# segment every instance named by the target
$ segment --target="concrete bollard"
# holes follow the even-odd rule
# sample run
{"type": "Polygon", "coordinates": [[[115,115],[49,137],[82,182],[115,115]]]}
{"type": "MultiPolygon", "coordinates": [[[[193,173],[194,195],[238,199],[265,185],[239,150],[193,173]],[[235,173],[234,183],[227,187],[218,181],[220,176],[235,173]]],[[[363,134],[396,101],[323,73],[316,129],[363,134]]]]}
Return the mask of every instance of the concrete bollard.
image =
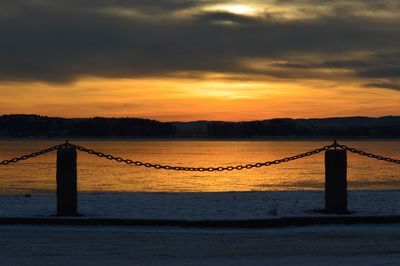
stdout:
{"type": "Polygon", "coordinates": [[[73,148],[62,148],[57,150],[57,169],[56,173],[57,191],[57,216],[78,216],[77,207],[77,151],[73,148]]]}
{"type": "Polygon", "coordinates": [[[325,211],[329,213],[342,214],[348,213],[347,206],[347,157],[346,150],[338,150],[327,150],[325,154],[325,211]]]}

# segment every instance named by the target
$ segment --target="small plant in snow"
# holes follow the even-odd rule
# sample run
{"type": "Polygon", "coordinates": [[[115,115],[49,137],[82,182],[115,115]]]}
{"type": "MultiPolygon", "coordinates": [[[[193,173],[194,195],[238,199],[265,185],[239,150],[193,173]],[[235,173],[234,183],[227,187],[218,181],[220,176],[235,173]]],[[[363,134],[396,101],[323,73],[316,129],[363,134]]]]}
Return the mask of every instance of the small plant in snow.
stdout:
{"type": "Polygon", "coordinates": [[[277,216],[278,214],[279,207],[277,203],[273,203],[270,208],[268,213],[269,213],[270,216],[277,216]]]}

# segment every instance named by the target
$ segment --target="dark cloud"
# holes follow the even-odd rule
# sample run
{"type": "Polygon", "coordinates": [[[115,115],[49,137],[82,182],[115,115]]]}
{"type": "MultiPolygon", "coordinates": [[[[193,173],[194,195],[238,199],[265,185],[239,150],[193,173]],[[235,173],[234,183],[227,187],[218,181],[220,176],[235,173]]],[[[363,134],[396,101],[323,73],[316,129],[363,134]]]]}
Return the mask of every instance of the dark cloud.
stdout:
{"type": "Polygon", "coordinates": [[[169,12],[202,6],[206,4],[210,4],[217,1],[211,0],[134,0],[84,0],[86,1],[78,0],[2,0],[1,7],[2,5],[3,10],[14,10],[34,9],[39,8],[49,10],[65,9],[81,11],[95,10],[109,8],[122,8],[135,9],[144,12],[154,13],[157,12],[169,12]]]}
{"type": "MultiPolygon", "coordinates": [[[[312,59],[293,59],[286,62],[273,64],[274,67],[278,68],[278,73],[288,72],[288,78],[292,75],[299,76],[298,73],[306,73],[303,71],[314,71],[314,75],[305,75],[309,78],[318,78],[320,74],[318,70],[326,72],[331,69],[333,73],[338,70],[348,70],[352,71],[352,75],[361,79],[385,79],[400,78],[400,53],[372,53],[364,55],[364,59],[345,59],[327,60],[323,58],[318,60],[312,59]],[[295,72],[290,71],[290,69],[295,69],[295,72]]],[[[351,53],[347,57],[351,58],[351,53]]],[[[370,83],[375,85],[376,83],[370,83]]]]}
{"type": "Polygon", "coordinates": [[[397,20],[348,15],[338,17],[331,14],[311,19],[279,20],[266,14],[255,17],[246,16],[225,12],[208,12],[199,10],[201,6],[216,1],[163,1],[157,0],[123,1],[65,1],[8,1],[0,2],[0,80],[39,80],[53,82],[69,82],[81,76],[126,77],[169,75],[183,71],[192,72],[213,71],[237,74],[248,74],[274,76],[282,78],[318,77],[317,72],[309,72],[321,68],[349,69],[361,78],[379,78],[399,76],[399,63],[392,58],[383,56],[379,51],[392,51],[399,54],[400,34],[397,20]],[[260,59],[273,62],[282,61],[288,62],[272,64],[276,69],[254,69],[243,63],[243,60],[260,59]],[[196,12],[189,16],[184,17],[176,16],[174,12],[194,8],[196,12]],[[352,59],[352,54],[363,52],[374,54],[365,60],[352,59]],[[133,15],[118,14],[119,7],[134,11],[133,15]],[[304,60],[309,54],[311,58],[314,54],[318,54],[318,60],[304,60]],[[347,54],[348,59],[334,59],[347,54]],[[297,73],[293,68],[306,70],[297,73]],[[297,61],[290,58],[302,58],[297,61]]]}
{"type": "Polygon", "coordinates": [[[321,64],[320,63],[320,67],[334,68],[354,69],[367,68],[372,66],[371,58],[369,57],[368,57],[363,60],[348,59],[342,60],[330,60],[326,61],[321,64]]]}
{"type": "Polygon", "coordinates": [[[365,84],[365,87],[370,88],[377,88],[390,89],[398,91],[400,91],[400,81],[399,83],[383,82],[378,82],[374,83],[371,83],[365,84]]]}
{"type": "Polygon", "coordinates": [[[272,0],[276,4],[291,5],[295,5],[304,8],[308,7],[323,6],[333,7],[342,6],[354,6],[363,7],[370,10],[384,10],[396,8],[400,8],[400,4],[398,1],[388,0],[382,0],[378,1],[374,0],[337,0],[333,1],[319,0],[272,0]]]}
{"type": "Polygon", "coordinates": [[[359,73],[360,75],[365,77],[380,78],[392,78],[399,77],[400,79],[400,63],[399,65],[391,67],[379,67],[379,66],[364,70],[359,73]]]}
{"type": "Polygon", "coordinates": [[[357,74],[362,77],[369,78],[400,78],[400,52],[395,53],[379,53],[370,58],[368,66],[357,68],[357,74]]]}
{"type": "Polygon", "coordinates": [[[210,23],[219,23],[217,22],[224,23],[231,23],[242,26],[251,24],[257,27],[260,23],[260,18],[235,14],[227,12],[222,12],[218,11],[216,12],[205,12],[200,14],[195,17],[199,21],[197,22],[210,23]]]}

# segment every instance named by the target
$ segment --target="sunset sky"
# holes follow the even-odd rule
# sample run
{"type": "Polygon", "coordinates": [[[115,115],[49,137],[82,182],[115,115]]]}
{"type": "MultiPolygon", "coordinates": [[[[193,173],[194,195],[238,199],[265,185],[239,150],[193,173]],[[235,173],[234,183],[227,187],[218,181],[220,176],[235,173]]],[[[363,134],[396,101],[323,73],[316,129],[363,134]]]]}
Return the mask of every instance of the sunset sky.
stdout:
{"type": "Polygon", "coordinates": [[[238,1],[204,0],[0,0],[0,114],[23,113],[70,117],[112,116],[145,117],[164,121],[215,120],[252,120],[282,117],[316,117],[400,115],[400,0],[345,0],[333,1],[311,0],[254,0],[238,1]]]}

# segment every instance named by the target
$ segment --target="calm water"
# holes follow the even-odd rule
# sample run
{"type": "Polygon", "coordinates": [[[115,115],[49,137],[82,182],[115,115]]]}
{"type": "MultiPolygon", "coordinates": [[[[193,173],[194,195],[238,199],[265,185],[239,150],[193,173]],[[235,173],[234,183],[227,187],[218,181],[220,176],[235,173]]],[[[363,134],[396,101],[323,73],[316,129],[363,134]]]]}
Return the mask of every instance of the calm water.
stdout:
{"type": "MultiPolygon", "coordinates": [[[[324,188],[324,158],[322,153],[306,158],[278,165],[249,170],[216,173],[202,172],[180,172],[150,169],[125,165],[78,152],[78,186],[80,191],[99,191],[194,192],[217,191],[254,191],[277,190],[318,190],[324,188]]],[[[148,162],[181,166],[224,166],[269,161],[321,147],[331,143],[327,141],[131,141],[109,141],[72,141],[76,144],[126,158],[148,162]]],[[[56,156],[55,152],[8,166],[0,166],[0,194],[34,193],[47,193],[55,191],[55,164],[56,156]]],[[[400,166],[371,159],[348,153],[348,176],[350,189],[400,189],[400,166]]],[[[16,141],[0,140],[0,161],[42,149],[60,143],[60,141],[34,140],[20,140],[16,141]]],[[[400,141],[340,141],[343,144],[389,157],[400,158],[400,141]]]]}

